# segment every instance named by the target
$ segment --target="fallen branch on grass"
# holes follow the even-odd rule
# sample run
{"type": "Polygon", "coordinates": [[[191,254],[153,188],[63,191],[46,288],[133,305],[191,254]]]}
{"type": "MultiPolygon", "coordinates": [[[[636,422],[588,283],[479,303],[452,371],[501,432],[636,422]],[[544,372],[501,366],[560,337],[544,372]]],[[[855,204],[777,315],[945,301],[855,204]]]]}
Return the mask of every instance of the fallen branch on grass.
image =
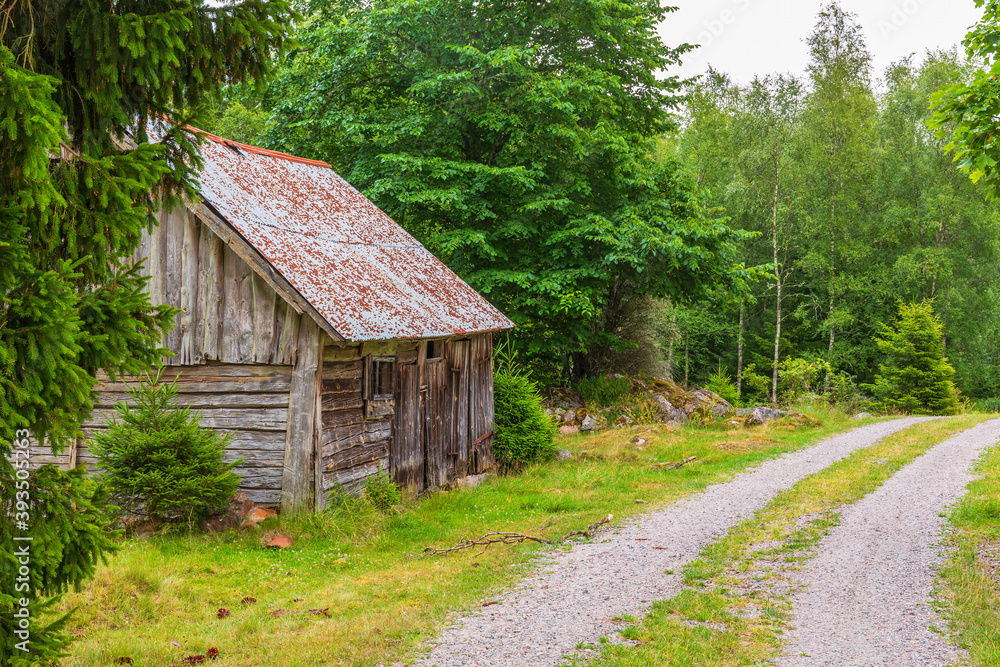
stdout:
{"type": "Polygon", "coordinates": [[[526,541],[531,541],[552,545],[551,541],[540,537],[514,532],[507,532],[491,531],[475,539],[463,539],[456,545],[448,548],[438,549],[430,547],[425,548],[424,553],[430,555],[440,555],[479,546],[483,546],[482,554],[491,544],[519,544],[526,541]]]}
{"type": "Polygon", "coordinates": [[[697,456],[692,456],[684,459],[678,462],[673,462],[655,463],[654,467],[673,469],[679,468],[689,463],[697,460],[697,456]]]}
{"type": "MultiPolygon", "coordinates": [[[[490,531],[475,539],[464,538],[456,545],[446,548],[436,548],[428,547],[424,549],[424,555],[441,555],[467,549],[481,545],[484,549],[478,553],[483,554],[492,544],[506,544],[511,545],[529,541],[552,545],[554,541],[532,535],[515,532],[490,531]]],[[[589,526],[584,530],[571,531],[558,540],[563,541],[572,536],[581,535],[590,538],[596,529],[612,520],[614,516],[610,514],[589,526]]],[[[552,522],[547,522],[541,528],[547,527],[552,522]]]]}
{"type": "Polygon", "coordinates": [[[585,530],[578,530],[569,532],[561,538],[561,541],[565,541],[569,537],[580,535],[584,536],[588,538],[592,537],[595,530],[601,526],[608,523],[612,520],[613,516],[610,514],[600,520],[592,524],[585,530]]]}

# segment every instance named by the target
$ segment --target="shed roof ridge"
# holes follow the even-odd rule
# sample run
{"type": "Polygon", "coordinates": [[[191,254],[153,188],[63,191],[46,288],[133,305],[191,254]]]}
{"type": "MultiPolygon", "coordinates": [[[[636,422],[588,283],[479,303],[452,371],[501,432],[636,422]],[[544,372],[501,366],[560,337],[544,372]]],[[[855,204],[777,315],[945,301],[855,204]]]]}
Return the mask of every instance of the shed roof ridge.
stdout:
{"type": "Polygon", "coordinates": [[[310,165],[324,167],[332,169],[331,165],[323,161],[305,158],[244,143],[219,136],[189,125],[185,127],[198,135],[215,142],[225,145],[233,145],[252,153],[310,165]]]}

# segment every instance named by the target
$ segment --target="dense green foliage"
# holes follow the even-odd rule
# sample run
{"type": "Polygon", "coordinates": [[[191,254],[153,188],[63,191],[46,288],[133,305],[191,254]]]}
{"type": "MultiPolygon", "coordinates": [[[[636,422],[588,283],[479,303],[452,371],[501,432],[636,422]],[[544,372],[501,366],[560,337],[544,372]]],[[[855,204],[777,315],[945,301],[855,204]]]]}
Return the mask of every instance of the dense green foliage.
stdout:
{"type": "Polygon", "coordinates": [[[544,411],[536,383],[529,378],[527,372],[517,361],[517,353],[508,340],[497,348],[494,378],[494,403],[495,407],[493,452],[502,469],[508,470],[516,469],[528,463],[552,458],[556,452],[553,443],[555,427],[551,419],[544,411]]]}
{"type": "Polygon", "coordinates": [[[658,78],[657,73],[675,64],[690,47],[667,48],[657,37],[657,26],[672,10],[650,0],[476,3],[469,0],[380,0],[358,3],[317,0],[298,37],[303,48],[292,54],[265,100],[273,112],[264,141],[267,146],[327,161],[516,322],[519,348],[573,377],[590,374],[586,350],[613,345],[621,316],[640,295],[679,298],[740,295],[749,274],[735,258],[743,235],[706,216],[676,162],[651,159],[654,137],[675,125],[670,112],[678,107],[681,84],[675,77],[658,78]]]}
{"type": "Polygon", "coordinates": [[[917,303],[900,304],[898,317],[892,327],[882,325],[880,335],[875,339],[879,347],[887,356],[887,362],[879,365],[879,372],[871,389],[873,394],[889,408],[916,414],[957,414],[959,405],[953,378],[955,371],[944,356],[942,324],[934,313],[930,300],[917,303]]]}
{"type": "Polygon", "coordinates": [[[595,377],[582,379],[576,383],[575,388],[580,397],[587,403],[602,407],[616,405],[627,399],[631,393],[631,384],[628,378],[612,376],[597,376],[595,377]]]}
{"type": "MultiPolygon", "coordinates": [[[[214,9],[184,0],[106,3],[92,0],[10,0],[0,14],[0,369],[0,484],[6,504],[16,476],[7,459],[17,429],[30,429],[32,436],[58,450],[76,435],[78,424],[92,408],[90,394],[98,367],[114,373],[144,370],[161,355],[160,340],[173,315],[168,308],[152,308],[144,291],[145,281],[130,258],[156,206],[191,188],[198,159],[190,139],[170,128],[196,115],[221,83],[262,78],[271,52],[282,50],[286,3],[253,1],[214,9]],[[155,145],[145,142],[145,122],[154,118],[165,120],[163,143],[155,145]],[[127,133],[139,143],[134,149],[122,148],[127,133]]],[[[11,515],[0,511],[0,664],[45,663],[55,659],[65,638],[40,615],[45,598],[84,580],[110,543],[103,535],[102,494],[81,475],[47,469],[29,478],[30,500],[26,501],[37,577],[28,591],[14,591],[11,515]],[[14,626],[11,609],[16,597],[32,604],[30,656],[12,648],[14,626]]]]}
{"type": "Polygon", "coordinates": [[[993,196],[1000,194],[1000,147],[994,139],[1000,125],[1000,40],[1000,2],[996,0],[975,0],[977,7],[985,7],[983,17],[970,31],[963,42],[969,60],[984,65],[975,69],[969,77],[946,86],[932,96],[935,112],[931,126],[938,129],[938,136],[952,140],[948,147],[954,150],[954,158],[975,183],[982,178],[993,196]]]}
{"type": "Polygon", "coordinates": [[[786,359],[829,364],[807,390],[857,397],[853,385],[871,384],[885,354],[874,341],[880,324],[893,321],[897,302],[931,299],[942,322],[947,354],[956,367],[956,383],[967,396],[1000,395],[1000,205],[984,200],[988,189],[961,176],[946,151],[948,140],[928,130],[931,96],[944,85],[969,81],[969,64],[952,52],[930,52],[920,64],[904,58],[880,74],[873,71],[858,25],[835,4],[825,7],[808,42],[813,57],[806,79],[771,75],[740,86],[714,70],[692,89],[682,132],[661,146],[661,153],[680,158],[704,189],[698,194],[708,206],[723,207],[735,226],[761,234],[743,244],[743,261],[750,266],[773,261],[776,277],[752,284],[755,301],[727,309],[675,307],[670,316],[674,334],[666,343],[674,377],[703,383],[720,362],[742,383],[742,371],[752,363],[755,377],[770,376],[768,394],[804,391],[793,378],[781,378],[786,359]],[[877,89],[872,82],[878,74],[885,84],[877,89]]]}
{"type": "Polygon", "coordinates": [[[198,520],[228,504],[239,486],[239,477],[232,472],[242,460],[226,463],[222,458],[229,439],[212,430],[200,428],[198,415],[177,404],[176,378],[172,383],[160,382],[161,371],[154,376],[147,373],[128,393],[129,399],[118,404],[115,417],[107,430],[94,436],[90,442],[90,450],[97,457],[100,477],[111,493],[111,500],[128,517],[141,517],[160,521],[170,519],[198,520]]]}

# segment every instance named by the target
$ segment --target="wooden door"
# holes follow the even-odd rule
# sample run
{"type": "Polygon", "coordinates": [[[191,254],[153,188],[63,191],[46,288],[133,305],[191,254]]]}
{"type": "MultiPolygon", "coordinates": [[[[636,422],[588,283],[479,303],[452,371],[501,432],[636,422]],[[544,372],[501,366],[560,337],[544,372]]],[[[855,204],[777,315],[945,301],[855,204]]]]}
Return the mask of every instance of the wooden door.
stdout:
{"type": "Polygon", "coordinates": [[[447,400],[449,405],[445,412],[447,416],[446,430],[450,435],[451,441],[448,456],[448,480],[453,481],[468,474],[469,461],[469,359],[470,341],[466,340],[447,343],[445,350],[445,358],[448,374],[447,400]]]}
{"type": "Polygon", "coordinates": [[[443,487],[447,481],[448,457],[451,439],[447,429],[446,410],[450,407],[447,400],[447,363],[443,358],[427,359],[426,367],[427,390],[424,403],[424,442],[426,455],[425,472],[426,487],[443,487]]]}
{"type": "Polygon", "coordinates": [[[477,474],[495,470],[496,466],[492,448],[494,438],[493,429],[494,407],[493,395],[492,338],[490,334],[484,334],[473,338],[471,342],[470,359],[470,430],[470,453],[469,474],[477,474]]]}
{"type": "Polygon", "coordinates": [[[400,489],[408,496],[412,497],[422,490],[425,476],[425,457],[422,439],[422,430],[420,403],[420,378],[419,367],[415,364],[404,364],[398,366],[399,371],[394,421],[394,430],[390,452],[390,461],[393,477],[400,489]]]}

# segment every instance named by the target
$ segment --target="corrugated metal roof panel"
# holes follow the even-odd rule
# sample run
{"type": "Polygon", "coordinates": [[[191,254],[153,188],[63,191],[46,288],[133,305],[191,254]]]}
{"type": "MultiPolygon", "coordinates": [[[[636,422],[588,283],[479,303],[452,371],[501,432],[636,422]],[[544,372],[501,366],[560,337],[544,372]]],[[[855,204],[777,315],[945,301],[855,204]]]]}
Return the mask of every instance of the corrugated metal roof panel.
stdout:
{"type": "Polygon", "coordinates": [[[340,335],[352,341],[439,337],[511,328],[512,322],[457,276],[396,223],[324,163],[293,157],[207,135],[202,150],[205,165],[200,176],[201,195],[301,293],[340,335]]]}

